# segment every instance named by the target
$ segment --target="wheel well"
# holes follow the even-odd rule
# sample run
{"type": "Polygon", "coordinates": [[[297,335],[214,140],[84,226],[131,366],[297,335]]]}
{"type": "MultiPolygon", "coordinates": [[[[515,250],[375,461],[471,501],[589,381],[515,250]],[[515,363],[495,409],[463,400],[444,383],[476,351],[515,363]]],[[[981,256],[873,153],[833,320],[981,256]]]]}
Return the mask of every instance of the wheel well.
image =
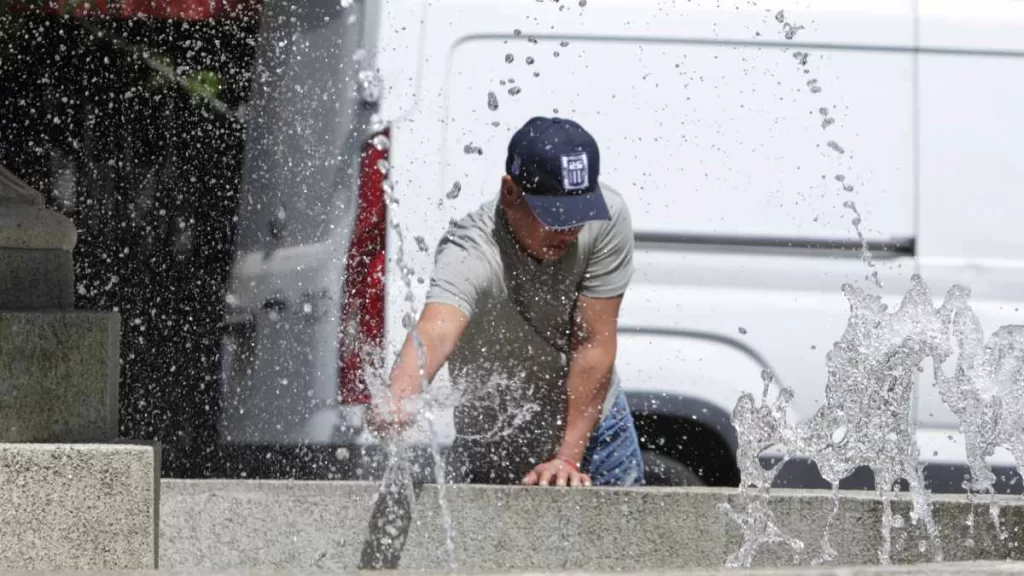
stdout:
{"type": "Polygon", "coordinates": [[[721,434],[697,419],[675,414],[662,414],[640,411],[634,411],[633,417],[642,449],[652,451],[676,459],[694,471],[708,486],[720,486],[735,487],[739,485],[740,477],[733,450],[721,434]]]}

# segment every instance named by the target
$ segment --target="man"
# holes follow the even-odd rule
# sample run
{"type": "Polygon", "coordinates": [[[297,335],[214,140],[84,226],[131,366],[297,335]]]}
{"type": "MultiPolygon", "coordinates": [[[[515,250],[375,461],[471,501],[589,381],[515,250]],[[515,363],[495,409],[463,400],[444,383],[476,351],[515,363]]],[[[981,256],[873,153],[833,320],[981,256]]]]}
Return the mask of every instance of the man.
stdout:
{"type": "Polygon", "coordinates": [[[423,376],[411,333],[390,376],[391,399],[383,414],[371,414],[371,422],[379,429],[399,430],[411,423],[412,415],[404,402],[421,390],[421,380],[431,381],[445,362],[462,400],[455,409],[456,436],[448,463],[457,480],[481,483],[575,486],[643,484],[643,470],[636,431],[614,368],[619,307],[632,275],[633,234],[629,212],[620,194],[598,183],[600,161],[597,143],[578,123],[567,119],[537,117],[528,121],[511,139],[499,195],[455,224],[438,246],[427,302],[415,327],[425,356],[423,376]]]}

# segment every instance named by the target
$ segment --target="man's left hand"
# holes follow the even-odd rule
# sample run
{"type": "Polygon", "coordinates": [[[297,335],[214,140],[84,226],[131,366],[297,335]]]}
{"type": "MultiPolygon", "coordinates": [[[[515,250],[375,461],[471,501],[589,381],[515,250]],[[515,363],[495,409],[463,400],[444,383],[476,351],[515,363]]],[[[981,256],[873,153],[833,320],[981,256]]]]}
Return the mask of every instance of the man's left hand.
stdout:
{"type": "Polygon", "coordinates": [[[556,458],[543,463],[536,466],[522,481],[524,485],[535,485],[546,486],[550,485],[561,486],[591,486],[591,480],[589,476],[581,471],[571,463],[561,458],[556,458]]]}

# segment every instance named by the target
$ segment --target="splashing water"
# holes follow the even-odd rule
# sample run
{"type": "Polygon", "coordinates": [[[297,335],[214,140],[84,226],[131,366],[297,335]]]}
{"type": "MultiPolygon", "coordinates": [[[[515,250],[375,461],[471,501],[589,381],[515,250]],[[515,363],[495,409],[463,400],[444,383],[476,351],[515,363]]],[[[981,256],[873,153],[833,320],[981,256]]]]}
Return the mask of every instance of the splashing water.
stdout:
{"type": "MultiPolygon", "coordinates": [[[[445,551],[449,568],[453,572],[457,569],[454,544],[454,532],[446,490],[447,476],[437,424],[437,417],[468,400],[487,403],[497,408],[502,404],[496,393],[508,385],[494,375],[484,379],[472,390],[439,387],[428,382],[426,371],[426,350],[415,325],[414,295],[412,281],[416,271],[406,264],[404,255],[405,237],[396,217],[389,224],[396,235],[395,257],[406,292],[405,301],[410,305],[401,323],[410,333],[416,352],[421,391],[406,400],[405,407],[426,424],[445,538],[445,551]]],[[[376,535],[380,542],[371,542],[363,562],[364,567],[395,568],[410,524],[413,490],[412,471],[409,461],[406,438],[400,437],[388,443],[386,467],[371,520],[371,536],[376,535]]],[[[493,428],[462,437],[472,440],[494,440],[511,433],[530,419],[540,407],[525,399],[517,409],[498,419],[493,428]]],[[[367,364],[369,375],[368,381],[373,405],[381,410],[390,404],[389,375],[384,369],[383,350],[367,350],[367,364]]],[[[398,204],[389,181],[385,187],[388,204],[394,209],[398,204]]],[[[457,181],[447,195],[449,199],[457,198],[462,186],[457,181]]],[[[389,174],[390,166],[384,164],[378,167],[386,178],[389,174]]],[[[415,237],[420,250],[426,246],[426,239],[415,237]]],[[[533,392],[528,389],[523,391],[529,399],[533,392]]],[[[384,141],[379,144],[388,147],[390,142],[384,141]]]]}
{"type": "MultiPolygon", "coordinates": [[[[436,416],[457,403],[458,398],[438,387],[429,385],[426,375],[426,350],[415,326],[414,298],[412,280],[416,272],[406,264],[404,256],[405,239],[397,218],[391,218],[390,226],[396,235],[395,256],[406,291],[405,299],[411,308],[403,318],[403,326],[409,330],[415,347],[422,391],[406,401],[406,406],[426,422],[445,537],[445,549],[448,566],[452,571],[456,570],[453,527],[445,488],[446,474],[436,422],[436,416]]],[[[373,544],[380,550],[373,564],[366,564],[372,559],[364,559],[364,565],[370,567],[395,567],[411,519],[412,485],[412,474],[407,453],[406,438],[400,437],[387,444],[388,458],[381,485],[378,491],[378,502],[371,519],[371,534],[377,534],[381,542],[373,544]]],[[[380,409],[390,404],[389,375],[381,368],[386,364],[380,360],[384,350],[366,351],[376,357],[367,362],[375,377],[368,379],[373,405],[380,409]]],[[[393,185],[389,182],[385,187],[388,204],[394,209],[399,203],[393,192],[393,185]]],[[[385,178],[389,178],[390,166],[378,166],[385,178]]],[[[389,141],[381,144],[389,147],[389,141]]]]}
{"type": "MultiPolygon", "coordinates": [[[[930,549],[935,561],[942,561],[943,553],[924,484],[911,405],[915,373],[925,359],[931,358],[942,399],[959,419],[966,440],[974,490],[992,491],[994,476],[984,461],[1000,445],[1007,445],[1019,464],[1024,458],[1024,326],[1001,326],[985,344],[980,323],[968,304],[969,288],[952,286],[939,309],[933,306],[931,294],[921,277],[915,274],[899,308],[891,313],[878,295],[867,293],[848,284],[842,287],[852,309],[845,332],[826,357],[827,375],[824,405],[806,421],[793,425],[786,421],[785,411],[793,393],[784,388],[772,405],[768,401],[769,376],[765,376],[765,392],[759,406],[749,392],[740,397],[731,416],[741,444],[737,453],[741,475],[740,495],[746,511],[739,513],[726,504],[721,509],[743,529],[743,546],[725,564],[730,567],[749,566],[761,545],[782,541],[798,553],[804,545],[783,533],[767,505],[771,484],[780,466],[797,454],[815,461],[824,479],[832,483],[834,505],[828,523],[829,527],[838,511],[838,483],[861,465],[872,469],[883,508],[879,562],[889,564],[892,526],[902,526],[902,518],[892,516],[892,501],[901,479],[909,483],[912,499],[911,523],[924,522],[928,537],[920,549],[930,549]],[[778,447],[785,456],[769,470],[760,465],[759,455],[770,447],[778,447]],[[948,378],[941,366],[957,352],[955,375],[948,378]]],[[[835,559],[826,530],[821,542],[822,556],[817,562],[835,559]]],[[[998,519],[998,508],[991,509],[992,518],[998,519]]]]}

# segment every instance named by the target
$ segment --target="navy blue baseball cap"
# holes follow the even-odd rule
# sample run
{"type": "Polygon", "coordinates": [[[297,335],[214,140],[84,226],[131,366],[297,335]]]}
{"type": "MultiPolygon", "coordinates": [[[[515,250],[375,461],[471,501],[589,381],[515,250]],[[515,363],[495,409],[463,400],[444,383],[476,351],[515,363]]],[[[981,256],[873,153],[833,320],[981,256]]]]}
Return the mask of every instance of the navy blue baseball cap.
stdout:
{"type": "Polygon", "coordinates": [[[562,118],[534,117],[525,123],[511,138],[506,163],[506,172],[523,191],[528,205],[541,223],[550,228],[561,229],[574,227],[590,221],[612,219],[598,183],[600,158],[597,142],[584,128],[574,121],[562,118]]]}

